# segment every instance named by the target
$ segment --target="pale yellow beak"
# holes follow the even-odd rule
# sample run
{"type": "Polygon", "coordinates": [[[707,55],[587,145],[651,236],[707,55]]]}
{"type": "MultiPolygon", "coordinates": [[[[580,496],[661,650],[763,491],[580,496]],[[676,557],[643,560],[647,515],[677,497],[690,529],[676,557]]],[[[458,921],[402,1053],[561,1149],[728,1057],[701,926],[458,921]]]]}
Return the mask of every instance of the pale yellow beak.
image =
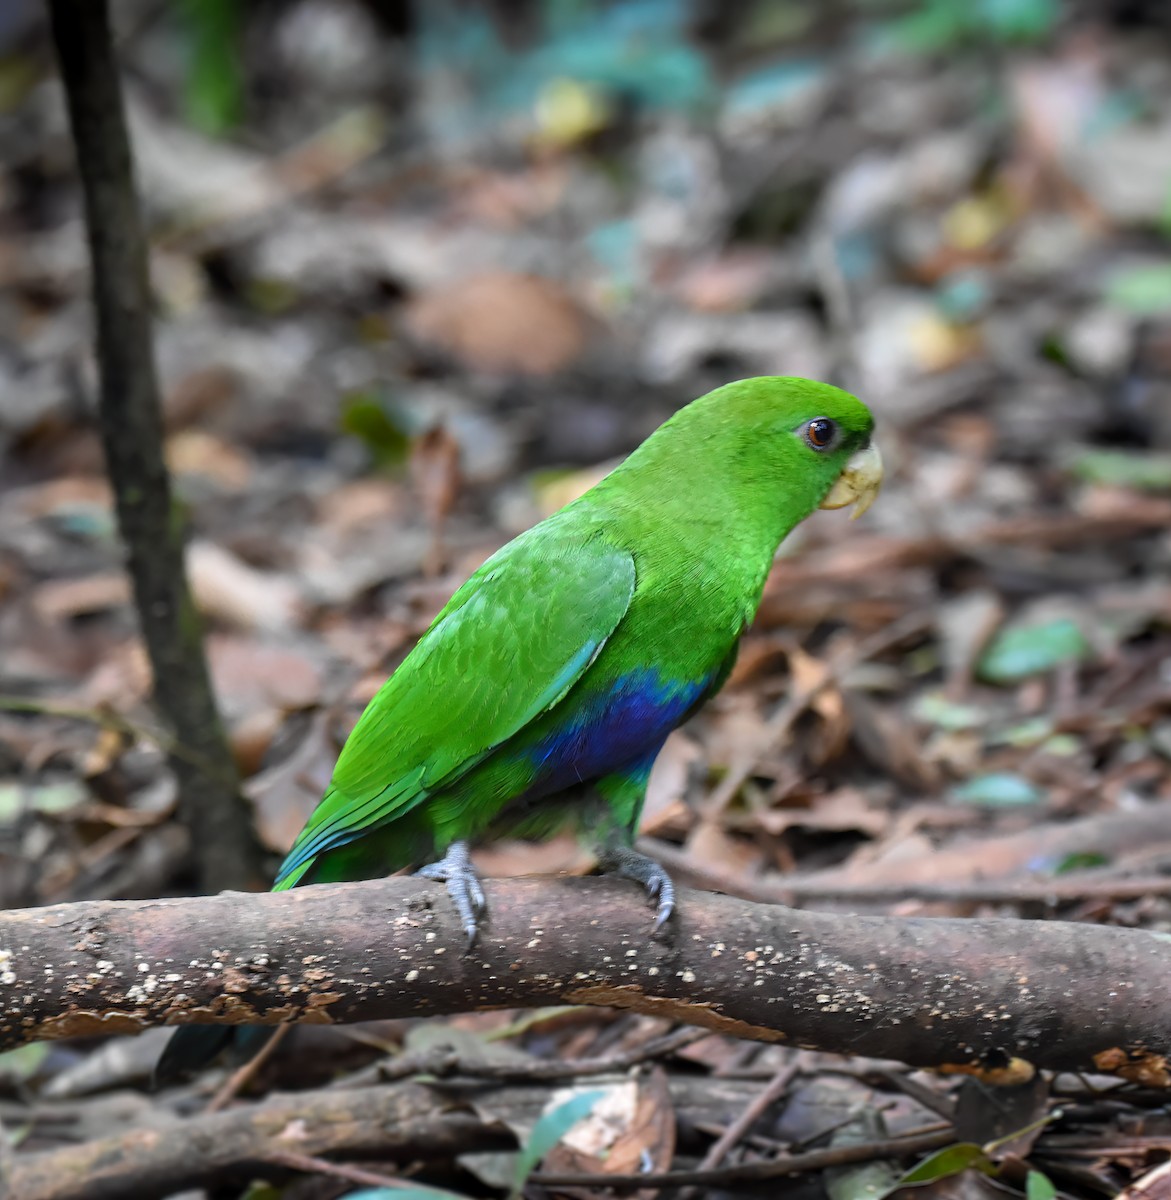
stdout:
{"type": "Polygon", "coordinates": [[[835,483],[819,506],[824,509],[836,509],[854,505],[851,520],[859,517],[871,506],[881,487],[884,475],[882,459],[876,445],[870,444],[851,458],[835,483]]]}

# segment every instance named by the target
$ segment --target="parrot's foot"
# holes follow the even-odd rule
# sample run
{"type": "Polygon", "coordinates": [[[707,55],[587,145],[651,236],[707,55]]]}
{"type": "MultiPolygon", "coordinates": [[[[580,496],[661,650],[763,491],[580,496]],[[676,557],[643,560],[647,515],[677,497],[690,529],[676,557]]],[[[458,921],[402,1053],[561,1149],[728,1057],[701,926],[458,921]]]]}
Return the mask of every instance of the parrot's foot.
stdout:
{"type": "Polygon", "coordinates": [[[445,883],[447,890],[455,905],[467,936],[469,949],[474,945],[479,929],[479,918],[486,910],[486,899],[480,882],[470,862],[469,843],[458,841],[451,844],[442,860],[425,866],[418,870],[417,874],[429,879],[445,883]]]}
{"type": "Polygon", "coordinates": [[[656,930],[662,927],[672,914],[675,903],[675,887],[665,869],[652,859],[628,847],[611,845],[599,850],[599,864],[604,871],[641,883],[652,899],[657,899],[657,911],[654,926],[656,930]]]}

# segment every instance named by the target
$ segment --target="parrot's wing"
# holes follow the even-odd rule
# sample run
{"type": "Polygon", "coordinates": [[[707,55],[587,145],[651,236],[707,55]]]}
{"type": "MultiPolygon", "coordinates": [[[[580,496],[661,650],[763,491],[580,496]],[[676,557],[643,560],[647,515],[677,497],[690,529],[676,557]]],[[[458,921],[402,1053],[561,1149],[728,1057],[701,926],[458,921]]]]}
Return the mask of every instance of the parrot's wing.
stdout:
{"type": "Polygon", "coordinates": [[[329,788],[282,864],[275,888],[295,885],[317,856],[408,810],[437,788],[458,778],[534,719],[559,702],[597,656],[627,610],[635,588],[635,567],[631,553],[594,541],[568,546],[539,537],[520,537],[484,564],[455,594],[408,657],[369,704],[342,750],[329,788]]]}

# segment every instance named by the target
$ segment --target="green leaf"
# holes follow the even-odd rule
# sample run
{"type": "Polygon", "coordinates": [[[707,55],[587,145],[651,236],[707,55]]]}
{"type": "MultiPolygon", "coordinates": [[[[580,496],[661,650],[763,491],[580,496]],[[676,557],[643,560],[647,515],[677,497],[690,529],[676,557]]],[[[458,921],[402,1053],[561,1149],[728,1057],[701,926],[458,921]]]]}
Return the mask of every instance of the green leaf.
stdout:
{"type": "Polygon", "coordinates": [[[542,1115],[535,1125],[529,1138],[518,1157],[514,1178],[513,1197],[519,1196],[529,1175],[542,1158],[559,1142],[570,1129],[588,1116],[597,1102],[606,1094],[604,1089],[594,1089],[589,1091],[577,1093],[542,1115]]]}
{"type": "Polygon", "coordinates": [[[1114,273],[1107,281],[1105,292],[1107,300],[1119,308],[1139,316],[1159,315],[1171,310],[1171,263],[1161,263],[1124,268],[1114,273]]]}
{"type": "Polygon", "coordinates": [[[257,1181],[250,1184],[245,1192],[240,1196],[239,1200],[280,1200],[283,1190],[263,1181],[257,1181]]]}
{"type": "Polygon", "coordinates": [[[825,1190],[830,1200],[876,1200],[880,1197],[887,1195],[898,1179],[898,1171],[887,1162],[878,1161],[844,1169],[825,1180],[825,1190]]]}
{"type": "Polygon", "coordinates": [[[1026,1200],[1055,1200],[1058,1191],[1048,1177],[1038,1171],[1030,1169],[1026,1178],[1026,1200]]]}
{"type": "Polygon", "coordinates": [[[1082,870],[1095,868],[1109,865],[1110,859],[1100,852],[1084,851],[1071,853],[1063,858],[1055,867],[1053,873],[1059,875],[1082,870]]]}
{"type": "Polygon", "coordinates": [[[0,1079],[25,1081],[33,1077],[39,1070],[49,1051],[49,1042],[33,1042],[0,1054],[0,1079]]]}
{"type": "Polygon", "coordinates": [[[987,724],[990,718],[990,713],[976,705],[953,702],[940,692],[924,693],[915,700],[912,712],[916,719],[950,732],[975,729],[987,724]]]}
{"type": "Polygon", "coordinates": [[[977,663],[977,673],[983,681],[995,684],[1012,684],[1048,671],[1064,663],[1081,661],[1090,655],[1090,647],[1078,625],[1068,618],[1059,618],[1043,624],[1015,626],[1004,629],[995,637],[977,663]]]}
{"type": "Polygon", "coordinates": [[[181,7],[189,35],[188,62],[184,100],[188,118],[194,126],[214,136],[224,134],[237,123],[241,115],[243,90],[240,66],[239,41],[239,20],[242,7],[234,0],[182,0],[181,7]]]}
{"type": "MultiPolygon", "coordinates": [[[[1056,0],[980,0],[978,7],[980,20],[986,31],[993,39],[1003,42],[1033,42],[1043,39],[1054,30],[1061,14],[1056,0]]],[[[971,0],[959,0],[964,4],[971,0]]]]}
{"type": "Polygon", "coordinates": [[[1040,744],[1053,736],[1053,723],[1051,718],[1041,716],[1014,723],[989,735],[986,741],[986,746],[1011,746],[1019,748],[1030,748],[1040,744]]]}
{"type": "Polygon", "coordinates": [[[951,798],[954,802],[971,804],[991,808],[1003,808],[1020,807],[1040,803],[1045,795],[1033,784],[1021,776],[1006,772],[997,772],[974,777],[952,789],[951,798]]]}
{"type": "Polygon", "coordinates": [[[40,782],[26,783],[14,780],[0,780],[0,826],[15,823],[25,812],[32,811],[51,816],[69,812],[89,800],[89,793],[83,781],[73,777],[66,776],[40,782]]]}
{"type": "Polygon", "coordinates": [[[1171,490],[1171,453],[1094,449],[1087,449],[1079,452],[1070,463],[1070,468],[1077,477],[1091,483],[1132,488],[1147,491],[1160,491],[1171,490]]]}
{"type": "Polygon", "coordinates": [[[378,466],[383,469],[401,464],[406,458],[409,448],[409,436],[401,422],[377,396],[359,391],[349,396],[341,418],[341,426],[344,431],[360,438],[366,445],[378,466]]]}
{"type": "Polygon", "coordinates": [[[1072,734],[1055,734],[1042,742],[1041,749],[1048,755],[1054,757],[1072,757],[1080,753],[1082,749],[1082,743],[1072,734]]]}
{"type": "Polygon", "coordinates": [[[963,10],[963,4],[947,0],[929,0],[917,10],[890,23],[885,33],[884,41],[905,52],[921,54],[929,54],[951,49],[963,42],[970,31],[969,22],[963,10]]]}
{"type": "Polygon", "coordinates": [[[957,1175],[971,1167],[990,1175],[996,1174],[996,1168],[981,1146],[971,1143],[958,1143],[934,1153],[903,1175],[895,1188],[930,1183],[957,1175]]]}

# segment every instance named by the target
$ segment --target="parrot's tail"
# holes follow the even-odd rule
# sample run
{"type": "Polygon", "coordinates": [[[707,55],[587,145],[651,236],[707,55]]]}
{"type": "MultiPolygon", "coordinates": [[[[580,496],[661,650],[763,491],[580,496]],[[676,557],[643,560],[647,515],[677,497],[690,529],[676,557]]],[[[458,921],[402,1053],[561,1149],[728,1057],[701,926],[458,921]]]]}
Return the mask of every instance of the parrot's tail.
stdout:
{"type": "Polygon", "coordinates": [[[233,1057],[242,1060],[253,1057],[275,1032],[276,1027],[260,1026],[188,1025],[177,1029],[168,1042],[155,1067],[153,1081],[155,1088],[173,1082],[200,1069],[230,1047],[233,1057]]]}

